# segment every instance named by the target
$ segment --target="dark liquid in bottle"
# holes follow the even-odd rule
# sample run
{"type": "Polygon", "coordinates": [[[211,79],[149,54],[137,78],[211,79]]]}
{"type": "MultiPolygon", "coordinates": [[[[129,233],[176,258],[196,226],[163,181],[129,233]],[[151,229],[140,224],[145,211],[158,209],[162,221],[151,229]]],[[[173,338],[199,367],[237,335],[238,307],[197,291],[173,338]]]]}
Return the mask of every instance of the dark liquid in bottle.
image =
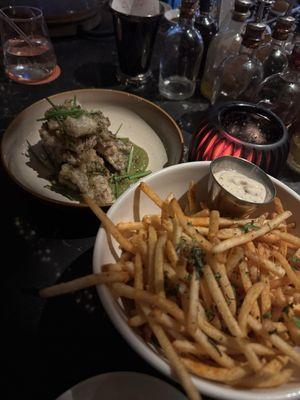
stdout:
{"type": "Polygon", "coordinates": [[[125,74],[134,77],[140,74],[144,74],[149,70],[155,37],[157,32],[159,22],[161,15],[157,15],[152,17],[142,17],[130,16],[116,12],[112,10],[119,60],[120,70],[125,74]]]}
{"type": "Polygon", "coordinates": [[[218,26],[216,22],[208,16],[205,16],[201,15],[196,18],[195,22],[195,26],[199,31],[202,37],[203,41],[203,51],[201,63],[199,71],[198,78],[201,79],[203,75],[204,72],[207,55],[208,50],[210,42],[218,31],[218,26]]]}

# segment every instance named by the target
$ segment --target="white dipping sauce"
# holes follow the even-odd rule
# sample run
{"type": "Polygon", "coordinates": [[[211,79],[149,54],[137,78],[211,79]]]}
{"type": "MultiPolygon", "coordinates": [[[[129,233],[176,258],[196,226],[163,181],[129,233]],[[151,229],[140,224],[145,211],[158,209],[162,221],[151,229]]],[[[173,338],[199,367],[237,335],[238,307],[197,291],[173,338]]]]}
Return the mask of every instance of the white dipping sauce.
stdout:
{"type": "Polygon", "coordinates": [[[215,173],[214,176],[221,186],[229,192],[240,199],[243,200],[256,203],[261,203],[265,200],[266,196],[266,190],[265,186],[261,183],[242,174],[234,170],[222,170],[215,173]]]}

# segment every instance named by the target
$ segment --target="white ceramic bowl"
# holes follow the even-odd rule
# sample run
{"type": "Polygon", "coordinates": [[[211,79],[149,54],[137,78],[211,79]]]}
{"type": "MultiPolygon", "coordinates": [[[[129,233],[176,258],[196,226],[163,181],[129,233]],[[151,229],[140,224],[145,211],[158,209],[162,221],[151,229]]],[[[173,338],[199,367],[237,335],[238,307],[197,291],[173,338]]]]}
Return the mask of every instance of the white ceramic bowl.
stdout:
{"type": "MultiPolygon", "coordinates": [[[[191,162],[172,166],[150,175],[144,179],[163,199],[172,191],[180,199],[186,192],[189,181],[193,180],[199,183],[199,188],[198,192],[201,200],[205,200],[207,193],[206,187],[209,168],[209,162],[191,162]]],[[[169,366],[153,347],[148,346],[128,325],[126,316],[119,303],[114,300],[106,286],[99,286],[97,289],[105,309],[116,328],[135,351],[155,368],[168,377],[172,377],[169,366]]],[[[194,377],[193,380],[201,393],[220,399],[237,400],[279,400],[300,398],[300,370],[299,372],[299,380],[277,388],[260,390],[256,389],[248,390],[235,389],[229,386],[194,377]]],[[[157,213],[158,209],[145,195],[136,190],[137,184],[123,194],[108,211],[108,216],[115,222],[137,219],[145,214],[157,213]],[[140,193],[140,203],[138,197],[138,193],[140,193]]],[[[95,243],[93,264],[94,272],[99,274],[102,264],[114,261],[113,252],[119,252],[116,242],[109,244],[104,229],[100,228],[95,243]]],[[[276,179],[271,178],[276,187],[278,195],[281,199],[285,208],[290,210],[297,216],[300,205],[300,196],[276,179]]],[[[300,233],[299,227],[296,233],[300,233]]]]}

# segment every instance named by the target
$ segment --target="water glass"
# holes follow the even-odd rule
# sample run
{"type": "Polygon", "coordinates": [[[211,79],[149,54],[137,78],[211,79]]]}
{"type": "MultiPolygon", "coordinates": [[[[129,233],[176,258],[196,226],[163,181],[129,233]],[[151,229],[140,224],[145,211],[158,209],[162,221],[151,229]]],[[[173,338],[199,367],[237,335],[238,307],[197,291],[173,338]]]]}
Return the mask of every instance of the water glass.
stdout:
{"type": "Polygon", "coordinates": [[[37,82],[46,78],[51,74],[56,65],[56,58],[45,21],[41,10],[35,7],[19,6],[10,6],[1,9],[26,35],[30,39],[31,45],[10,26],[5,20],[1,19],[1,35],[4,65],[6,74],[12,79],[23,83],[37,82]]]}

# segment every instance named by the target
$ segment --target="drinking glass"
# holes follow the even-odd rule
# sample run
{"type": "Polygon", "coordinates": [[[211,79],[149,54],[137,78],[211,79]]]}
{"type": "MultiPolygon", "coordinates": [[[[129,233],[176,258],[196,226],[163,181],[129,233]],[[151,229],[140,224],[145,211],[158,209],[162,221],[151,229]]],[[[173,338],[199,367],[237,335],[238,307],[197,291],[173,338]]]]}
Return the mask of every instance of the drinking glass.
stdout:
{"type": "Polygon", "coordinates": [[[143,84],[151,78],[150,66],[154,42],[158,28],[159,21],[163,13],[163,8],[161,5],[159,14],[151,16],[138,16],[125,14],[115,10],[111,6],[112,2],[110,2],[110,11],[112,12],[119,62],[119,66],[117,74],[117,79],[123,83],[136,84],[143,84]]]}
{"type": "Polygon", "coordinates": [[[40,81],[48,77],[52,72],[56,65],[56,57],[49,36],[46,24],[41,10],[35,7],[19,6],[10,6],[1,9],[5,14],[25,33],[32,45],[27,42],[3,19],[1,21],[1,35],[3,54],[3,60],[6,73],[11,79],[27,83],[40,81]]]}

